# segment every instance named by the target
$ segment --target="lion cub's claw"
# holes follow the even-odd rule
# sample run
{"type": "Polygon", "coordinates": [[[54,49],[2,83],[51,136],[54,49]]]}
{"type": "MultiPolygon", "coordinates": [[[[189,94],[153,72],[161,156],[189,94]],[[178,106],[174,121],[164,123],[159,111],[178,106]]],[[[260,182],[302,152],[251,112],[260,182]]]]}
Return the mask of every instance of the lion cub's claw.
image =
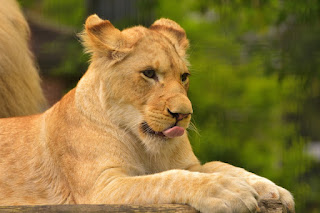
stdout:
{"type": "Polygon", "coordinates": [[[251,186],[256,190],[259,195],[260,199],[268,200],[269,199],[280,200],[282,204],[287,210],[287,212],[294,213],[295,211],[295,206],[293,197],[290,192],[283,188],[278,186],[269,180],[265,178],[261,177],[255,175],[255,177],[249,179],[248,181],[251,186]]]}

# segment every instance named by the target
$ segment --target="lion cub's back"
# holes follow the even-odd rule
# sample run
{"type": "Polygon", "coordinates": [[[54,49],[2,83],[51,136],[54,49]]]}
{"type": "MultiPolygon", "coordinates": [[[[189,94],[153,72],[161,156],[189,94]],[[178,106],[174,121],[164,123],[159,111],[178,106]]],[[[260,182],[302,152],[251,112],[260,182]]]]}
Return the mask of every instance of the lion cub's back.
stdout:
{"type": "Polygon", "coordinates": [[[37,204],[36,202],[41,201],[38,196],[45,198],[47,193],[42,190],[38,191],[41,180],[39,172],[42,166],[43,147],[39,144],[39,137],[42,137],[39,130],[39,125],[41,125],[41,115],[34,115],[34,116],[0,119],[0,205],[13,205],[21,203],[37,204]]]}

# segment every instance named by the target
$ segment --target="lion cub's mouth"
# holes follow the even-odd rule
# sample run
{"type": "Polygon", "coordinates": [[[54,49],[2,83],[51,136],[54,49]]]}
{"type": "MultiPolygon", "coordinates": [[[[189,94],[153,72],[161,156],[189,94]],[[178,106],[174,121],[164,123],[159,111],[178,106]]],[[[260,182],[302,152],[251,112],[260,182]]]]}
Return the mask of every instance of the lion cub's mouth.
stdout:
{"type": "Polygon", "coordinates": [[[175,125],[161,132],[154,131],[146,122],[144,122],[141,124],[141,128],[144,133],[158,137],[165,138],[172,138],[179,137],[183,135],[185,130],[181,127],[175,125]]]}

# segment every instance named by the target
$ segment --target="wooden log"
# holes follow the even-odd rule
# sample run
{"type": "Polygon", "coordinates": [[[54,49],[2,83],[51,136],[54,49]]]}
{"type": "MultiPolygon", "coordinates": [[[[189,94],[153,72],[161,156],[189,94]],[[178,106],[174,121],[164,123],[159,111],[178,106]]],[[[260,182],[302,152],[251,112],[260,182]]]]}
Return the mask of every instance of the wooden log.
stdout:
{"type": "MultiPolygon", "coordinates": [[[[177,204],[164,204],[142,205],[91,205],[84,204],[80,205],[50,205],[28,206],[0,206],[0,213],[35,213],[33,212],[41,213],[76,213],[109,212],[113,213],[128,212],[134,212],[132,213],[142,212],[140,213],[150,212],[183,213],[198,213],[195,209],[187,205],[177,204]]],[[[261,200],[259,203],[259,208],[256,213],[287,213],[287,209],[284,209],[280,201],[274,200],[261,200]]]]}
{"type": "Polygon", "coordinates": [[[103,212],[109,212],[113,213],[128,212],[161,212],[172,213],[176,212],[185,213],[197,213],[197,211],[191,207],[186,205],[174,204],[170,204],[138,205],[87,205],[54,205],[32,206],[0,206],[0,213],[11,213],[16,212],[29,213],[33,212],[42,213],[56,213],[60,212],[67,213],[82,213],[103,212]]]}

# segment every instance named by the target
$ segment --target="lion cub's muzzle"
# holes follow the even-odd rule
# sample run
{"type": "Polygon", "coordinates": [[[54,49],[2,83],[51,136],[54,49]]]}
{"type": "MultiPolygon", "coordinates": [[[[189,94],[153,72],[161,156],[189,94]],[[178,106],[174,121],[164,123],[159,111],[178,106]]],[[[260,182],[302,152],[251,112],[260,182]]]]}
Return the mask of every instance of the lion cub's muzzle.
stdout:
{"type": "Polygon", "coordinates": [[[177,94],[179,95],[172,96],[162,101],[160,99],[155,105],[156,107],[149,106],[145,117],[145,121],[141,125],[141,129],[144,134],[160,137],[167,138],[173,138],[182,136],[185,132],[185,130],[189,125],[191,119],[191,115],[193,112],[191,103],[187,96],[183,94],[177,94]]]}

